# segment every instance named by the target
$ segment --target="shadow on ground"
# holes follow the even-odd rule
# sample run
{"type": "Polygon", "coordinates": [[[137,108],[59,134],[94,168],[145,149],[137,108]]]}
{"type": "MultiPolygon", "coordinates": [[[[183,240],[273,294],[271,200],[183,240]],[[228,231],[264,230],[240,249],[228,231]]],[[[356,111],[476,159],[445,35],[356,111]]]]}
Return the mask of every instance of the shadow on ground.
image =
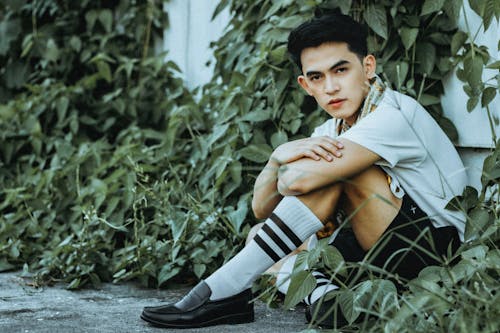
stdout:
{"type": "Polygon", "coordinates": [[[100,289],[88,289],[73,291],[65,290],[65,285],[61,284],[50,287],[36,288],[29,286],[19,272],[0,273],[0,333],[15,333],[42,332],[53,333],[60,332],[67,333],[80,332],[119,333],[134,332],[162,332],[237,333],[262,333],[266,332],[279,333],[299,332],[307,328],[304,317],[304,309],[300,307],[293,311],[286,311],[282,309],[269,309],[264,303],[257,301],[255,308],[255,322],[241,325],[225,325],[196,329],[163,329],[150,326],[139,318],[139,314],[144,306],[153,305],[176,300],[188,291],[187,289],[173,290],[159,290],[142,288],[132,283],[116,284],[103,284],[100,289]]]}

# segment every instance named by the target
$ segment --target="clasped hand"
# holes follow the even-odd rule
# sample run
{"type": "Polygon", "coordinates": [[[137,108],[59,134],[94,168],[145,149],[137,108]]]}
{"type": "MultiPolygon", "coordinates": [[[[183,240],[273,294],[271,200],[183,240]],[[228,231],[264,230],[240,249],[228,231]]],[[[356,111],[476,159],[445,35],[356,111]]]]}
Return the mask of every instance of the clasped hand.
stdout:
{"type": "Polygon", "coordinates": [[[285,143],[277,147],[271,155],[270,159],[281,165],[287,164],[302,158],[310,158],[317,161],[323,159],[330,162],[335,157],[340,157],[343,155],[340,151],[343,147],[342,143],[339,141],[327,136],[307,138],[292,141],[285,143]]]}

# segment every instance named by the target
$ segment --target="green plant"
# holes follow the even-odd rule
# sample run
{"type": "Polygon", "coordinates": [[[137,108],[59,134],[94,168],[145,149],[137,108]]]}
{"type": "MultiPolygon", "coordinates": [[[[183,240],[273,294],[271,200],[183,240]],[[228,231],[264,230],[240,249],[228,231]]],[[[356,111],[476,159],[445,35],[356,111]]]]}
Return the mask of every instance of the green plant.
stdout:
{"type": "Polygon", "coordinates": [[[162,33],[168,22],[162,1],[132,2],[126,1],[93,2],[47,1],[8,1],[0,4],[0,63],[0,153],[0,271],[25,265],[44,279],[63,279],[72,288],[102,281],[137,279],[148,285],[164,284],[177,277],[178,281],[214,270],[215,262],[231,255],[241,232],[243,206],[220,208],[213,194],[196,190],[200,172],[196,165],[204,156],[192,156],[193,147],[202,147],[206,158],[209,150],[198,137],[208,129],[209,123],[178,76],[179,70],[173,62],[164,62],[164,54],[154,55],[151,45],[162,33]]]}

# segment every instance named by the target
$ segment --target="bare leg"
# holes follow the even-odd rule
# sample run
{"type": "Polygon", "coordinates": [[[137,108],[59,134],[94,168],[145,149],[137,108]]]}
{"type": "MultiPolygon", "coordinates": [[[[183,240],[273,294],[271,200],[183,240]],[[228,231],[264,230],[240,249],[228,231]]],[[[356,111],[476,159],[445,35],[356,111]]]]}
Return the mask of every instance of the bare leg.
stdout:
{"type": "MultiPolygon", "coordinates": [[[[357,239],[363,249],[367,250],[373,246],[398,213],[401,206],[402,201],[393,195],[388,184],[386,175],[378,166],[373,166],[342,184],[335,184],[297,197],[323,222],[327,221],[339,205],[351,216],[350,222],[357,239]]],[[[258,224],[251,229],[247,238],[247,243],[252,239],[263,224],[258,224]]],[[[270,273],[278,272],[283,263],[282,259],[265,272],[270,273]]],[[[295,254],[307,248],[306,243],[290,254],[295,254]]]]}

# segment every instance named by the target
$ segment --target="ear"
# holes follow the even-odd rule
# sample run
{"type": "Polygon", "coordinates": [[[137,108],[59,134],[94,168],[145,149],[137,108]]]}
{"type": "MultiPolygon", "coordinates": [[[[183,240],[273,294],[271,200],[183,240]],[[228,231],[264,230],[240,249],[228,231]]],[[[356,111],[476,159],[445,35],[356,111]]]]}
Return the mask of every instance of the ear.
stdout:
{"type": "Polygon", "coordinates": [[[365,74],[369,80],[370,79],[375,75],[376,67],[376,59],[372,54],[368,54],[370,55],[365,56],[363,60],[363,65],[365,72],[365,74]]]}
{"type": "Polygon", "coordinates": [[[304,75],[300,75],[297,77],[297,81],[302,88],[311,96],[312,96],[312,92],[308,85],[306,78],[304,75]]]}

